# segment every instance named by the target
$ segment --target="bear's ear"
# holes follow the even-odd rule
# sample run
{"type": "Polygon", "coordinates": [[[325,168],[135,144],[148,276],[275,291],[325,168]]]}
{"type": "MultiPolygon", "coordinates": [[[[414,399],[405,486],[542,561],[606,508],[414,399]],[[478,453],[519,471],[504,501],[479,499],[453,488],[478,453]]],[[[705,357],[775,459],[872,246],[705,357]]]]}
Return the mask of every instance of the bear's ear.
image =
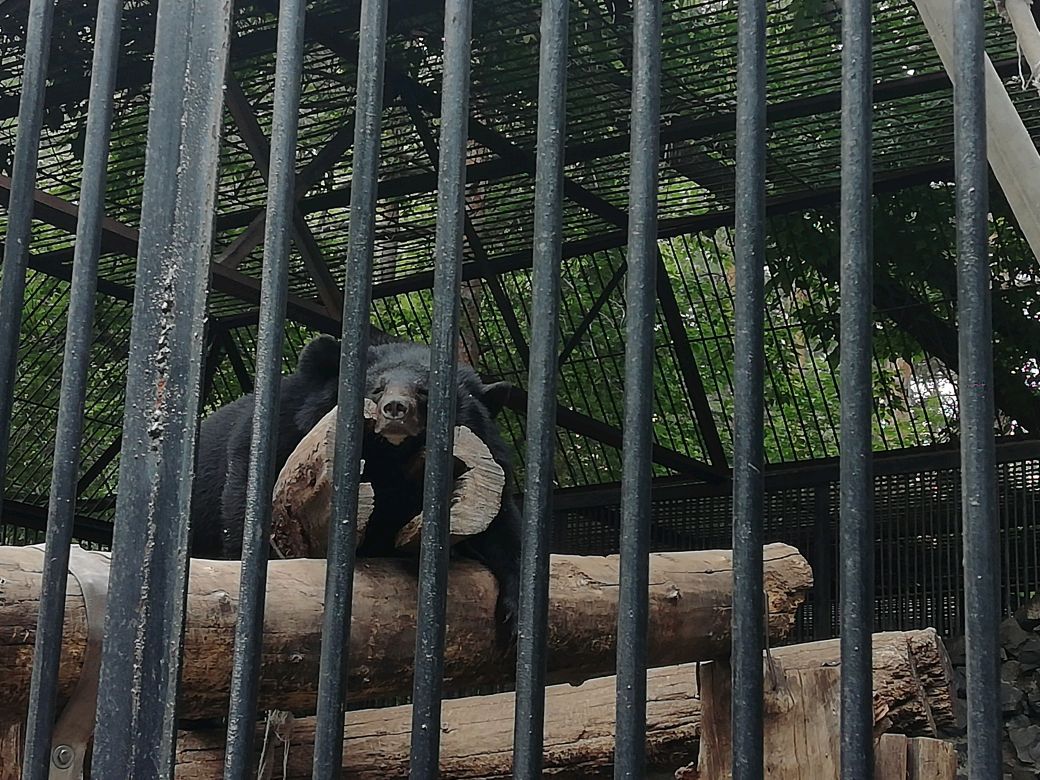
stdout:
{"type": "Polygon", "coordinates": [[[514,388],[511,383],[504,381],[500,381],[488,385],[484,385],[481,398],[491,417],[494,418],[499,414],[507,402],[510,395],[514,388]]]}
{"type": "Polygon", "coordinates": [[[300,356],[296,371],[297,374],[323,378],[338,376],[339,369],[340,347],[339,341],[330,335],[321,335],[314,339],[305,346],[300,356]]]}

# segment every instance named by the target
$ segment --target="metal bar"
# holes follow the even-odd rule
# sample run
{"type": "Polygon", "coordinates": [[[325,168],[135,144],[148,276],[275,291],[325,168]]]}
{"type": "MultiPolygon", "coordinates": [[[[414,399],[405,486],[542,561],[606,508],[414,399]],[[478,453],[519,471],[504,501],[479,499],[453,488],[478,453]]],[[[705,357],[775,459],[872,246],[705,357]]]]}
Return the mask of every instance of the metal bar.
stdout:
{"type": "MultiPolygon", "coordinates": [[[[323,302],[330,313],[335,315],[343,306],[342,295],[321,253],[318,245],[303,215],[294,201],[292,205],[291,223],[292,237],[323,302]]],[[[271,149],[247,97],[236,79],[229,73],[227,77],[227,87],[225,99],[239,132],[265,181],[269,181],[271,173],[270,169],[271,149]]],[[[295,176],[290,186],[295,187],[295,176]]],[[[293,173],[296,168],[293,161],[293,173]]]]}
{"type": "Polygon", "coordinates": [[[620,286],[628,269],[627,261],[622,260],[602,289],[600,293],[584,315],[567,340],[559,354],[558,363],[561,368],[565,365],[569,357],[579,345],[602,309],[620,286]]]}
{"type": "Polygon", "coordinates": [[[209,272],[224,79],[229,44],[231,4],[223,0],[159,0],[152,95],[150,103],[135,301],[134,305],[114,540],[91,776],[102,778],[172,775],[178,678],[187,578],[188,511],[190,506],[201,374],[203,325],[209,272]]]}
{"type": "Polygon", "coordinates": [[[812,567],[813,573],[813,635],[818,641],[832,637],[832,617],[834,585],[834,543],[830,507],[830,482],[818,486],[813,490],[814,504],[813,553],[812,567]]]}
{"type": "Polygon", "coordinates": [[[661,54],[661,5],[659,0],[638,0],[633,3],[633,56],[630,169],[626,303],[624,403],[624,448],[622,454],[622,483],[616,703],[615,778],[641,778],[645,775],[647,638],[652,465],[651,461],[653,398],[654,330],[660,259],[657,249],[657,193],[659,154],[661,54]]]}
{"type": "MultiPolygon", "coordinates": [[[[251,774],[262,646],[270,529],[279,426],[270,423],[279,418],[281,378],[291,239],[295,214],[296,160],[304,42],[305,0],[281,0],[279,8],[273,119],[266,177],[268,188],[261,299],[256,351],[256,376],[242,546],[242,562],[224,766],[224,777],[243,780],[251,774]]],[[[252,128],[249,122],[240,122],[240,130],[247,135],[252,128]]],[[[229,90],[226,101],[237,103],[235,90],[229,90]]],[[[243,107],[255,123],[255,118],[246,103],[243,107]]]]}
{"type": "Polygon", "coordinates": [[[221,336],[231,364],[243,394],[253,393],[254,388],[254,381],[249,373],[238,345],[234,339],[230,332],[225,331],[221,336]]]}
{"type": "MultiPolygon", "coordinates": [[[[254,305],[260,301],[261,281],[231,268],[211,263],[212,289],[254,305]]],[[[293,295],[288,298],[289,311],[295,321],[328,333],[339,333],[340,327],[338,312],[330,312],[320,303],[293,295]]],[[[36,190],[33,199],[32,217],[64,229],[72,230],[78,215],[78,207],[72,203],[36,190]]],[[[105,217],[102,223],[102,253],[114,252],[136,258],[139,250],[139,234],[137,230],[109,217],[105,217]]],[[[57,278],[70,278],[63,265],[73,258],[74,249],[70,248],[28,257],[28,265],[57,278]]],[[[99,278],[98,289],[122,300],[132,300],[132,290],[120,287],[99,278]]],[[[9,200],[13,184],[5,177],[0,175],[0,206],[9,200]]]]}
{"type": "Polygon", "coordinates": [[[17,364],[27,264],[32,232],[31,220],[34,209],[34,194],[54,9],[54,3],[49,0],[32,0],[28,13],[21,96],[19,100],[18,119],[8,211],[7,231],[4,242],[4,261],[0,273],[0,334],[0,508],[2,508],[2,487],[7,465],[16,368],[17,364]]]}
{"type": "MultiPolygon", "coordinates": [[[[298,208],[299,200],[305,196],[323,176],[333,168],[352,143],[354,135],[354,116],[351,115],[323,148],[298,173],[295,180],[294,203],[298,208]]],[[[263,241],[266,225],[266,209],[259,211],[243,232],[220,254],[214,263],[234,269],[243,262],[257,245],[263,241]]]]}
{"type": "Polygon", "coordinates": [[[413,780],[424,780],[438,775],[439,761],[444,638],[448,559],[448,516],[456,403],[456,345],[458,334],[465,209],[465,172],[468,132],[472,0],[446,0],[444,15],[444,42],[437,213],[429,401],[426,456],[424,476],[423,521],[419,571],[419,590],[409,776],[413,780]]]}
{"type": "Polygon", "coordinates": [[[841,700],[841,776],[850,780],[874,780],[874,715],[872,674],[873,662],[872,647],[874,600],[874,557],[872,439],[873,392],[872,349],[873,262],[871,197],[872,159],[872,70],[871,0],[847,0],[843,13],[842,34],[843,90],[841,144],[840,392],[840,504],[839,508],[840,572],[841,700]]]}
{"type": "Polygon", "coordinates": [[[568,50],[568,0],[542,0],[540,27],[539,89],[533,237],[533,269],[531,299],[526,465],[523,515],[524,519],[518,624],[513,775],[517,780],[534,780],[542,776],[543,758],[549,563],[554,477],[555,412],[558,378],[560,287],[560,253],[562,244],[563,172],[566,135],[566,98],[568,50]]]}
{"type": "Polygon", "coordinates": [[[764,277],[766,140],[765,131],[766,83],[765,0],[742,0],[738,5],[738,45],[736,133],[734,393],[733,522],[734,587],[732,641],[732,734],[741,736],[733,741],[733,780],[760,780],[763,776],[763,679],[764,611],[762,545],[763,477],[764,277]]]}
{"type": "Polygon", "coordinates": [[[73,535],[83,432],[83,422],[94,320],[97,272],[104,205],[113,102],[122,20],[122,0],[103,0],[98,3],[78,221],[63,360],[62,376],[48,511],[45,552],[26,732],[22,776],[28,780],[45,780],[51,771],[51,737],[56,717],[58,671],[61,654],[70,551],[73,535]]]}
{"type": "Polygon", "coordinates": [[[84,473],[77,485],[77,495],[83,494],[104,471],[119,453],[122,445],[122,434],[120,433],[89,468],[84,473]]]}
{"type": "MultiPolygon", "coordinates": [[[[951,163],[941,163],[875,176],[874,193],[891,192],[913,186],[952,179],[953,169],[951,163]]],[[[658,220],[658,238],[667,238],[734,225],[735,215],[733,210],[721,210],[713,213],[658,220]]],[[[839,188],[832,187],[774,198],[767,201],[765,214],[772,216],[832,206],[839,197],[839,188]]],[[[582,239],[564,244],[561,256],[564,260],[582,256],[598,251],[613,249],[624,246],[627,236],[626,230],[613,230],[588,239],[582,239]]],[[[374,298],[379,299],[431,288],[432,272],[420,272],[376,284],[373,291],[374,298]]],[[[490,272],[501,275],[509,272],[531,268],[531,252],[527,250],[496,258],[488,264],[490,272]]],[[[464,265],[463,280],[484,276],[483,270],[473,263],[464,265]]]]}
{"type": "Polygon", "coordinates": [[[343,730],[355,554],[361,449],[364,429],[362,416],[369,331],[369,317],[383,102],[387,9],[387,0],[362,0],[360,13],[357,96],[349,230],[346,264],[335,453],[336,464],[328,549],[328,563],[325,590],[325,612],[321,648],[313,777],[338,778],[342,764],[343,730]]]}
{"type": "Polygon", "coordinates": [[[956,171],[960,434],[962,481],[962,515],[964,542],[965,612],[969,777],[974,780],[1000,776],[1002,753],[1002,722],[1000,699],[998,623],[1001,619],[999,585],[1000,568],[995,456],[993,347],[987,214],[988,186],[984,56],[984,4],[978,0],[954,0],[954,136],[956,171]]]}
{"type": "Polygon", "coordinates": [[[689,337],[672,283],[662,256],[658,249],[657,253],[658,261],[657,293],[666,327],[672,342],[680,374],[705,444],[707,459],[716,467],[726,469],[728,463],[717,425],[707,397],[702,377],[691,347],[689,337]]]}

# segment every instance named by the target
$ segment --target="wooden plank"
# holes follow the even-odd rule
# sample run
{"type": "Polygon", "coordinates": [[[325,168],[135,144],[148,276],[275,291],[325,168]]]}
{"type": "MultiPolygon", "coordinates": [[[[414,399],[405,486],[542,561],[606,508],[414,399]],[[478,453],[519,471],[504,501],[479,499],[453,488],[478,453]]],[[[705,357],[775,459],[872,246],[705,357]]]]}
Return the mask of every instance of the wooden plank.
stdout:
{"type": "MultiPolygon", "coordinates": [[[[987,54],[985,61],[985,81],[989,163],[1034,254],[1040,258],[1040,155],[1026,127],[991,60],[987,54]]],[[[916,5],[948,74],[953,77],[952,0],[915,0],[916,5]]]]}

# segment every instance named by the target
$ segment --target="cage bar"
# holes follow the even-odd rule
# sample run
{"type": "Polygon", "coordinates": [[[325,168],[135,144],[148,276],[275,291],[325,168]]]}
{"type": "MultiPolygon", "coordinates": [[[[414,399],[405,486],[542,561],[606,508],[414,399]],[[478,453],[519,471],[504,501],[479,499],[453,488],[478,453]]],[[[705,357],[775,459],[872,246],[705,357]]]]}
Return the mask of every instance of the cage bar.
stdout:
{"type": "Polygon", "coordinates": [[[97,278],[115,86],[122,19],[122,0],[104,0],[98,2],[82,176],[63,362],[57,426],[48,510],[46,543],[23,760],[24,780],[43,780],[49,775],[51,742],[56,713],[57,678],[61,653],[70,550],[73,534],[83,431],[83,422],[93,331],[97,278]]]}
{"type": "Polygon", "coordinates": [[[457,354],[465,207],[465,173],[468,132],[472,0],[446,0],[444,15],[444,44],[434,274],[429,401],[423,495],[423,520],[419,570],[419,597],[417,621],[410,762],[410,777],[415,780],[437,776],[439,763],[443,661],[448,559],[448,515],[453,464],[457,354]]]}
{"type": "Polygon", "coordinates": [[[615,760],[615,778],[641,778],[645,775],[646,686],[649,558],[649,525],[651,509],[654,344],[659,265],[657,246],[657,192],[660,138],[661,4],[656,0],[642,0],[633,4],[633,60],[626,310],[621,522],[618,622],[615,760]]]}
{"type": "Polygon", "coordinates": [[[993,381],[993,340],[988,242],[988,180],[985,89],[985,49],[984,4],[978,0],[954,0],[954,135],[956,168],[958,333],[961,482],[965,592],[965,619],[969,777],[973,780],[998,777],[1002,771],[999,622],[1000,618],[1000,559],[997,511],[993,381]]]}
{"type": "Polygon", "coordinates": [[[289,257],[295,207],[296,155],[306,12],[305,0],[281,0],[279,7],[273,118],[270,147],[263,272],[258,320],[255,385],[242,546],[242,562],[224,765],[225,777],[243,780],[252,773],[254,739],[263,630],[273,489],[278,441],[281,374],[288,285],[289,257]]]}
{"type": "Polygon", "coordinates": [[[314,777],[338,777],[342,766],[344,713],[350,632],[363,423],[363,409],[372,279],[372,257],[375,238],[375,216],[380,158],[388,0],[362,0],[359,31],[358,73],[348,247],[346,261],[335,451],[335,468],[325,593],[325,614],[321,650],[313,772],[314,777]]]}
{"type": "Polygon", "coordinates": [[[563,167],[566,133],[566,83],[568,55],[568,0],[543,0],[541,12],[537,146],[534,209],[533,265],[531,297],[526,466],[523,515],[524,521],[517,653],[513,777],[529,780],[542,776],[548,607],[549,547],[551,537],[559,341],[560,256],[562,243],[563,167]]]}
{"type": "Polygon", "coordinates": [[[200,0],[190,4],[159,0],[152,97],[150,105],[140,237],[130,349],[119,482],[92,767],[92,777],[169,776],[172,771],[177,690],[187,571],[188,526],[202,367],[202,352],[225,70],[229,47],[231,5],[224,0],[200,0]]]}
{"type": "Polygon", "coordinates": [[[766,54],[765,26],[766,4],[763,0],[742,0],[738,5],[738,43],[736,140],[734,346],[733,515],[734,594],[732,638],[732,733],[741,737],[733,740],[733,780],[755,780],[763,776],[763,671],[764,617],[762,541],[764,434],[763,400],[764,352],[764,308],[766,54]]]}
{"type": "Polygon", "coordinates": [[[841,726],[841,775],[849,780],[873,780],[874,711],[872,677],[873,658],[874,562],[872,436],[873,395],[872,310],[873,273],[872,230],[872,69],[871,0],[849,0],[843,14],[843,86],[841,155],[840,379],[840,489],[839,530],[840,546],[841,726]]]}
{"type": "MultiPolygon", "coordinates": [[[[0,356],[0,480],[6,477],[15,381],[26,277],[31,239],[34,196],[54,12],[53,0],[31,0],[28,12],[22,86],[19,102],[15,147],[12,165],[11,189],[2,267],[0,271],[0,356]]],[[[2,508],[3,490],[0,484],[0,508],[2,508]]]]}

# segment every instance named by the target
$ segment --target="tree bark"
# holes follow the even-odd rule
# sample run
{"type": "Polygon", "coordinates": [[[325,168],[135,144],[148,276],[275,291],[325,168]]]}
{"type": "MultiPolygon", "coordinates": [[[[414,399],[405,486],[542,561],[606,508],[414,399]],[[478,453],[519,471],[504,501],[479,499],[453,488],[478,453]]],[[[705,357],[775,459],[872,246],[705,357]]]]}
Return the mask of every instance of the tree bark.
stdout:
{"type": "MultiPolygon", "coordinates": [[[[728,656],[732,592],[732,556],[728,550],[653,554],[650,563],[650,624],[648,650],[652,667],[728,656]]],[[[413,562],[395,559],[359,560],[355,577],[348,688],[355,699],[407,695],[411,688],[416,616],[417,586],[413,562]]],[[[323,610],[325,563],[317,560],[272,561],[269,568],[260,688],[260,707],[310,715],[315,706],[323,610]]],[[[618,585],[618,557],[553,556],[551,564],[548,663],[550,682],[579,682],[612,672],[615,658],[618,585]]],[[[230,682],[240,571],[238,562],[192,560],[190,573],[179,714],[184,718],[211,718],[225,713],[230,682]]],[[[462,559],[453,564],[449,578],[445,664],[445,689],[456,690],[512,679],[514,661],[496,649],[495,610],[497,587],[490,571],[462,559]]],[[[0,547],[0,580],[5,582],[0,607],[0,699],[10,708],[24,705],[28,696],[43,558],[39,549],[0,547]]],[[[790,545],[772,544],[764,549],[770,637],[775,641],[787,635],[811,582],[811,571],[805,559],[790,545]]],[[[77,678],[83,654],[85,629],[82,598],[72,577],[67,598],[65,640],[59,677],[61,694],[67,696],[77,678]]]]}

